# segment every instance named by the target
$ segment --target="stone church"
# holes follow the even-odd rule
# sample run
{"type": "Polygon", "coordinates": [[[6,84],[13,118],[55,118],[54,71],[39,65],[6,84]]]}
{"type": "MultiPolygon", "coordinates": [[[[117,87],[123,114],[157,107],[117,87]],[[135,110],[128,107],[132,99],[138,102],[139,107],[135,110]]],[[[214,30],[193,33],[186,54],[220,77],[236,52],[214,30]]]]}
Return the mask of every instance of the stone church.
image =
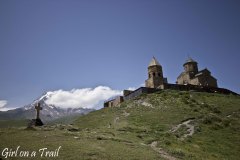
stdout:
{"type": "MultiPolygon", "coordinates": [[[[198,71],[198,63],[191,58],[190,58],[183,64],[184,70],[184,72],[183,72],[178,76],[176,84],[181,85],[194,85],[208,87],[217,87],[217,79],[212,76],[210,71],[208,69],[204,69],[200,71],[198,71]]],[[[148,78],[145,82],[145,87],[152,88],[164,89],[166,88],[168,84],[167,80],[168,79],[163,77],[163,72],[162,67],[155,57],[153,57],[148,66],[148,78]]]]}
{"type": "Polygon", "coordinates": [[[191,90],[201,92],[217,93],[238,95],[238,94],[227,89],[223,88],[218,88],[216,78],[213,77],[208,69],[204,69],[200,71],[198,71],[198,66],[197,62],[190,58],[183,64],[184,68],[184,72],[183,72],[178,76],[176,84],[172,84],[167,82],[167,77],[166,79],[163,75],[163,71],[162,67],[155,57],[153,57],[148,66],[148,78],[145,82],[145,87],[141,87],[133,91],[128,90],[124,90],[123,92],[123,96],[116,97],[107,101],[104,102],[104,107],[112,107],[116,106],[125,101],[135,98],[144,93],[147,94],[156,92],[165,89],[170,89],[174,90],[187,91],[191,90]]]}
{"type": "Polygon", "coordinates": [[[183,72],[178,76],[177,81],[176,83],[182,85],[188,85],[186,84],[197,85],[207,87],[217,87],[217,79],[212,76],[210,71],[207,68],[200,71],[198,71],[198,63],[191,58],[190,58],[183,64],[184,70],[184,72],[183,72]]]}

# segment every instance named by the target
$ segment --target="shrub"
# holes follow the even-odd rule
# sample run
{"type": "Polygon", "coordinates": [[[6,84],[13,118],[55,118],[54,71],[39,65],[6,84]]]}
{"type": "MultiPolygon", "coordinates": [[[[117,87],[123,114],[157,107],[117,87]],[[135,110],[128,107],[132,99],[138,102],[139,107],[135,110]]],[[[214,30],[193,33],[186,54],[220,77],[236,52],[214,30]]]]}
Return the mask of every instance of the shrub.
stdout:
{"type": "Polygon", "coordinates": [[[231,121],[228,119],[224,119],[223,122],[222,122],[225,127],[228,127],[229,126],[231,121]]]}
{"type": "Polygon", "coordinates": [[[212,122],[212,121],[211,117],[207,116],[208,117],[204,117],[203,122],[205,124],[211,124],[212,122]]]}
{"type": "Polygon", "coordinates": [[[188,136],[186,140],[187,142],[191,143],[192,142],[192,138],[188,136]]]}
{"type": "Polygon", "coordinates": [[[180,149],[176,149],[174,150],[170,150],[170,153],[180,158],[184,157],[185,155],[185,153],[180,149]]]}
{"type": "Polygon", "coordinates": [[[171,145],[171,141],[167,140],[165,140],[165,144],[167,145],[171,145]]]}
{"type": "Polygon", "coordinates": [[[205,108],[211,108],[211,106],[205,103],[204,102],[201,106],[205,108]]]}
{"type": "Polygon", "coordinates": [[[188,105],[192,108],[196,105],[192,103],[191,103],[188,105]]]}
{"type": "Polygon", "coordinates": [[[212,127],[214,130],[222,129],[223,127],[221,123],[214,123],[212,127]]]}
{"type": "Polygon", "coordinates": [[[209,115],[206,115],[203,119],[203,123],[206,124],[212,124],[214,122],[222,122],[222,119],[219,117],[213,114],[209,115]]]}
{"type": "Polygon", "coordinates": [[[192,111],[197,112],[198,112],[200,111],[196,108],[192,111]]]}
{"type": "Polygon", "coordinates": [[[192,98],[190,99],[192,103],[196,103],[198,102],[194,99],[192,98]]]}
{"type": "Polygon", "coordinates": [[[211,110],[214,112],[212,113],[217,113],[218,114],[222,112],[216,107],[212,107],[211,110]]]}
{"type": "Polygon", "coordinates": [[[195,131],[197,132],[201,132],[201,127],[199,126],[195,126],[195,131]]]}
{"type": "Polygon", "coordinates": [[[189,104],[188,99],[184,98],[182,98],[182,102],[185,104],[189,104]]]}

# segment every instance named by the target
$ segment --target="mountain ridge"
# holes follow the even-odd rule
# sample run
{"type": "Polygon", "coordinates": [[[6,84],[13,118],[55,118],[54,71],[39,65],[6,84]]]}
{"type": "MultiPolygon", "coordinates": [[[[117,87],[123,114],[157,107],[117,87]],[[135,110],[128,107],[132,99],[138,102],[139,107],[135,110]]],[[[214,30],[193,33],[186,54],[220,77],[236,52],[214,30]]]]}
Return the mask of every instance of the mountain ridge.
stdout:
{"type": "Polygon", "coordinates": [[[80,107],[78,108],[62,108],[51,104],[47,104],[46,102],[49,97],[51,93],[49,92],[47,92],[35,100],[31,103],[22,107],[11,110],[5,111],[0,111],[0,120],[17,119],[34,119],[36,114],[35,106],[37,103],[41,103],[40,104],[43,109],[40,112],[40,118],[44,121],[49,121],[64,117],[68,116],[79,115],[83,115],[88,113],[94,110],[95,109],[85,109],[80,107]]]}

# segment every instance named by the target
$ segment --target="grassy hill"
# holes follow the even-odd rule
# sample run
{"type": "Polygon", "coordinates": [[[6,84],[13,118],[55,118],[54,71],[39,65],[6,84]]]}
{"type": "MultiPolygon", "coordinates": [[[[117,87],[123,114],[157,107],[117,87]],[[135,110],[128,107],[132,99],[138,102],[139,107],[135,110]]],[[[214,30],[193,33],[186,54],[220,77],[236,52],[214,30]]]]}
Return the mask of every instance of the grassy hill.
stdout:
{"type": "MultiPolygon", "coordinates": [[[[125,102],[118,106],[113,108],[106,108],[92,112],[87,115],[77,118],[72,125],[61,124],[49,125],[28,130],[21,128],[0,128],[0,152],[6,147],[16,148],[18,146],[25,150],[37,150],[44,147],[54,150],[60,146],[62,147],[59,153],[58,159],[168,159],[172,160],[177,159],[211,159],[215,160],[224,159],[239,159],[240,153],[240,96],[216,94],[192,92],[185,92],[167,90],[151,94],[143,95],[135,99],[125,102]]],[[[40,159],[40,155],[35,156],[40,159]]]]}

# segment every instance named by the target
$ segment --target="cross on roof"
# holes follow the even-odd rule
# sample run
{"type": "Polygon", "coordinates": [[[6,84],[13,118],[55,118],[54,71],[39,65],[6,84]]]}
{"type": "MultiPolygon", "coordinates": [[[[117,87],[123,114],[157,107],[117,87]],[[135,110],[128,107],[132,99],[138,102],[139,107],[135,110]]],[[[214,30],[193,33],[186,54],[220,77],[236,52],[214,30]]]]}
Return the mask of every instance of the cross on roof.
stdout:
{"type": "Polygon", "coordinates": [[[40,119],[39,114],[40,114],[40,110],[42,110],[42,106],[41,108],[40,103],[37,103],[35,107],[37,114],[36,115],[36,119],[40,119]]]}

